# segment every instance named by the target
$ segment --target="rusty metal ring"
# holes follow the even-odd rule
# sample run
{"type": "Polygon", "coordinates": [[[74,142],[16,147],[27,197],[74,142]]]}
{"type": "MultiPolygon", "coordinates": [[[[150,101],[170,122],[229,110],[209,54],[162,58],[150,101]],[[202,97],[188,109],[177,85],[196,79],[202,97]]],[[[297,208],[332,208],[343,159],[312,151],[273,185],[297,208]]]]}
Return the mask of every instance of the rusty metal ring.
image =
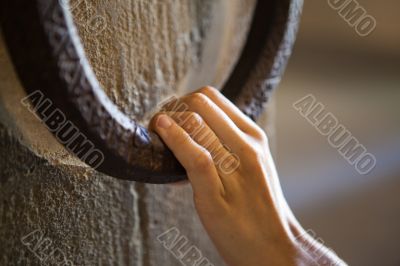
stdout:
{"type": "MultiPolygon", "coordinates": [[[[185,171],[159,137],[123,114],[107,96],[99,84],[85,56],[84,51],[71,17],[65,7],[57,0],[13,0],[0,3],[2,32],[18,76],[28,94],[39,90],[54,103],[91,143],[104,154],[104,160],[97,169],[102,172],[118,178],[149,183],[166,183],[179,181],[186,178],[185,171]]],[[[222,90],[225,95],[236,103],[246,114],[255,119],[259,116],[272,91],[278,83],[290,55],[295,38],[303,2],[302,0],[258,0],[252,24],[246,45],[236,67],[222,90]]],[[[43,113],[39,113],[46,124],[50,123],[43,113]]],[[[70,149],[79,157],[79,149],[70,149]]]]}

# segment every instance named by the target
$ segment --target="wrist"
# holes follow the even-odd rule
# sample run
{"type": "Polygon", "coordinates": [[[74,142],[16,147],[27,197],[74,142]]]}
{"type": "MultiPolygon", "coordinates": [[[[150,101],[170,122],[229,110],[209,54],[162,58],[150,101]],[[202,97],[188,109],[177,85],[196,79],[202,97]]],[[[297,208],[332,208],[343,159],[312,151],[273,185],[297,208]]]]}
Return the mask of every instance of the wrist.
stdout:
{"type": "Polygon", "coordinates": [[[306,230],[302,228],[300,224],[296,221],[290,222],[290,225],[294,248],[298,257],[296,265],[316,265],[343,266],[348,265],[338,257],[332,249],[326,247],[321,239],[317,237],[315,233],[311,230],[306,230]]]}

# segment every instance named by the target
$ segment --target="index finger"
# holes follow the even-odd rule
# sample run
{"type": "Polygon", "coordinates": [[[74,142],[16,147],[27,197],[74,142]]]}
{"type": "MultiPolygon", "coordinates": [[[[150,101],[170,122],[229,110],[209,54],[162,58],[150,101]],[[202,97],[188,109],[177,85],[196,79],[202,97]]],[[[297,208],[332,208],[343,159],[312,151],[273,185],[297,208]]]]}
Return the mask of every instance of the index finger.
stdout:
{"type": "Polygon", "coordinates": [[[165,114],[158,114],[152,121],[151,125],[170,149],[178,160],[186,170],[190,181],[192,184],[194,192],[198,197],[206,197],[212,194],[215,196],[224,195],[224,188],[222,184],[210,153],[203,147],[195,142],[186,131],[182,128],[171,118],[165,114]]]}

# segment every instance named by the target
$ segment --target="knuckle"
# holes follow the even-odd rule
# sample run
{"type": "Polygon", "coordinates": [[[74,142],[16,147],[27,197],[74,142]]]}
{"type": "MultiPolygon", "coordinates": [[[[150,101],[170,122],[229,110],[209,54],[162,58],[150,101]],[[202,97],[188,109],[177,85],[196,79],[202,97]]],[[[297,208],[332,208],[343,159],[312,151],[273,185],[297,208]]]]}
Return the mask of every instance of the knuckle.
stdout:
{"type": "Polygon", "coordinates": [[[197,113],[193,112],[189,112],[188,116],[188,120],[192,123],[197,124],[202,124],[203,122],[203,120],[201,116],[197,113]]]}
{"type": "Polygon", "coordinates": [[[251,146],[250,148],[249,146],[246,150],[247,157],[251,159],[251,161],[258,161],[258,160],[260,156],[260,152],[255,147],[251,146]]]}
{"type": "Polygon", "coordinates": [[[207,95],[208,94],[216,94],[220,92],[215,88],[210,86],[204,86],[206,87],[201,87],[203,88],[199,89],[199,92],[207,95]]]}
{"type": "Polygon", "coordinates": [[[263,153],[263,152],[258,146],[251,143],[246,143],[242,149],[242,151],[244,158],[248,158],[246,159],[248,162],[252,162],[256,163],[262,161],[263,153]]]}
{"type": "Polygon", "coordinates": [[[208,103],[207,100],[208,99],[204,94],[195,92],[191,95],[190,96],[188,101],[190,106],[196,108],[200,108],[206,104],[208,103]]]}
{"type": "Polygon", "coordinates": [[[198,114],[193,112],[189,112],[182,123],[181,124],[182,128],[188,132],[190,134],[197,131],[197,130],[201,128],[203,124],[203,120],[201,116],[198,114]]]}
{"type": "Polygon", "coordinates": [[[193,169],[197,169],[196,170],[200,169],[205,170],[210,169],[210,167],[214,166],[213,158],[209,152],[205,150],[203,150],[193,161],[193,169]]]}
{"type": "Polygon", "coordinates": [[[265,131],[258,127],[256,128],[255,129],[253,134],[255,139],[259,140],[259,141],[268,143],[268,137],[265,131]]]}

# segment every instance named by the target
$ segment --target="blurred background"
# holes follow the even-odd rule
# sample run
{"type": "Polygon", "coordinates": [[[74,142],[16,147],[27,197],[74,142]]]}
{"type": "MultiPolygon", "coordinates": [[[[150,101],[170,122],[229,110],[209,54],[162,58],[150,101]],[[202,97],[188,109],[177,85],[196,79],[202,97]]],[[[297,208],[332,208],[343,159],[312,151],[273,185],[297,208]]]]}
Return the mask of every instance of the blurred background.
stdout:
{"type": "Polygon", "coordinates": [[[328,5],[328,1],[308,0],[305,4],[300,30],[294,52],[280,87],[275,93],[276,115],[276,160],[285,194],[296,215],[305,228],[312,230],[331,248],[351,265],[392,266],[400,266],[400,54],[399,1],[391,0],[380,1],[366,0],[357,1],[377,20],[377,26],[374,32],[366,37],[361,37],[328,5]],[[330,111],[377,159],[377,165],[371,173],[365,176],[361,175],[328,143],[327,138],[319,134],[315,128],[292,107],[293,103],[310,93],[330,111]]]}

